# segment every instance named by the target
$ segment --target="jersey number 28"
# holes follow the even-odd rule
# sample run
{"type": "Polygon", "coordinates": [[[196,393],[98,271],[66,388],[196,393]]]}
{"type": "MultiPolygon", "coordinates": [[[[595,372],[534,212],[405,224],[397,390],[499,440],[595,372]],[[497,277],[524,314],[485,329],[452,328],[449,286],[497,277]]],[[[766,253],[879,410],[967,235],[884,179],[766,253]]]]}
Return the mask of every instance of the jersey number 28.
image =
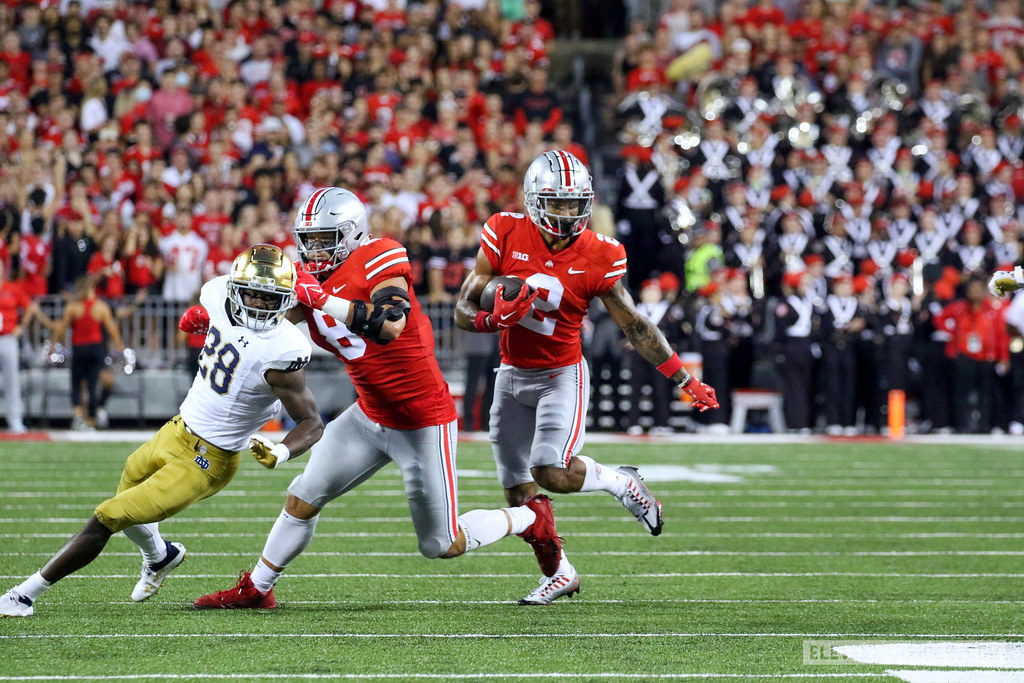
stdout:
{"type": "Polygon", "coordinates": [[[207,343],[200,352],[199,361],[199,374],[205,379],[209,380],[211,388],[218,394],[223,395],[227,393],[240,359],[237,349],[229,342],[221,343],[221,332],[215,327],[211,327],[207,336],[207,343]]]}

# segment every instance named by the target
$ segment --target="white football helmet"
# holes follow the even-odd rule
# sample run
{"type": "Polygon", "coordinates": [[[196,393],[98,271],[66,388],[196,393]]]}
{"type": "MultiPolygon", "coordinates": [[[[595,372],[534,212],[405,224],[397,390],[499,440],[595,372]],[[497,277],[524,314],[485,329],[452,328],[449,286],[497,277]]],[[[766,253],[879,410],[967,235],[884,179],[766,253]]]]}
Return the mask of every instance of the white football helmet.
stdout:
{"type": "Polygon", "coordinates": [[[227,295],[232,316],[244,326],[256,332],[262,332],[276,327],[296,302],[297,296],[295,292],[296,272],[294,265],[286,254],[277,246],[266,244],[257,244],[238,255],[233,261],[227,284],[227,295]],[[274,300],[274,308],[246,305],[244,293],[274,300]]]}
{"type": "Polygon", "coordinates": [[[585,165],[571,153],[553,149],[537,157],[529,166],[524,177],[524,200],[529,217],[539,228],[561,239],[577,235],[586,228],[591,215],[594,195],[591,175],[585,165]],[[579,209],[575,215],[567,215],[551,209],[565,210],[557,206],[548,206],[552,202],[561,203],[558,201],[577,200],[579,209]]]}
{"type": "Polygon", "coordinates": [[[370,239],[370,230],[366,208],[356,195],[343,188],[333,187],[316,190],[301,203],[292,230],[300,260],[309,273],[318,274],[331,272],[347,259],[350,253],[370,239]]]}

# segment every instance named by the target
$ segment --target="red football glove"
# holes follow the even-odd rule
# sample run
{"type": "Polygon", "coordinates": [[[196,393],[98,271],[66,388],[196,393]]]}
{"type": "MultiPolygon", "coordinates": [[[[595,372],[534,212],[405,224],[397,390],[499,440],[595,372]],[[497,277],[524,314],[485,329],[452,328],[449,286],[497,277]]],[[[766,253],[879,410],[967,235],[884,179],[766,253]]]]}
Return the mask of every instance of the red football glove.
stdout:
{"type": "Polygon", "coordinates": [[[682,390],[693,399],[693,406],[700,412],[704,412],[709,409],[715,409],[719,408],[714,388],[702,382],[694,377],[682,390]]]}
{"type": "Polygon", "coordinates": [[[179,321],[179,329],[190,334],[205,334],[209,331],[210,319],[208,311],[201,305],[189,307],[179,321]]]}
{"type": "Polygon", "coordinates": [[[314,309],[321,309],[323,305],[327,300],[328,296],[315,276],[300,268],[297,268],[296,291],[299,303],[314,309]]]}
{"type": "Polygon", "coordinates": [[[506,301],[503,296],[504,285],[499,285],[495,292],[494,310],[489,317],[489,324],[492,329],[506,329],[515,325],[530,312],[533,303],[539,294],[539,289],[531,293],[529,287],[524,285],[515,299],[511,301],[506,301]]]}

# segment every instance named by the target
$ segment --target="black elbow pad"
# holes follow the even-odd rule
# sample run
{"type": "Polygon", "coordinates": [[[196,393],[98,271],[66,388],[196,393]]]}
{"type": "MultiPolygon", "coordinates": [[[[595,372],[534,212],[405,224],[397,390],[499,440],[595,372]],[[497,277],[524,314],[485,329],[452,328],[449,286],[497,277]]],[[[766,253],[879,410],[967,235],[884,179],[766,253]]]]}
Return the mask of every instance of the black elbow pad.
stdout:
{"type": "Polygon", "coordinates": [[[375,307],[373,312],[369,317],[367,334],[365,335],[368,340],[380,345],[385,345],[394,340],[386,339],[382,338],[383,325],[388,322],[396,322],[405,318],[407,314],[407,310],[397,305],[384,308],[380,306],[375,307]]]}

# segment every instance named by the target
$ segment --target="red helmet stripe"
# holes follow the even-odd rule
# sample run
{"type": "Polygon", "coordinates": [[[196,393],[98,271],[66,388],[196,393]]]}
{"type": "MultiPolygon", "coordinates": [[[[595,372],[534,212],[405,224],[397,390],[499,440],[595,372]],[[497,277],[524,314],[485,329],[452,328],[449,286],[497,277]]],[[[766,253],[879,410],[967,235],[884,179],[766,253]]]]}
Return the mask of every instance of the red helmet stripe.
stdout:
{"type": "Polygon", "coordinates": [[[318,190],[311,196],[306,208],[305,219],[306,221],[312,220],[313,212],[318,199],[318,198],[330,188],[323,188],[318,190]]]}
{"type": "Polygon", "coordinates": [[[564,176],[564,184],[568,187],[572,186],[570,171],[571,165],[568,156],[562,150],[555,150],[564,166],[563,168],[564,176]]]}

